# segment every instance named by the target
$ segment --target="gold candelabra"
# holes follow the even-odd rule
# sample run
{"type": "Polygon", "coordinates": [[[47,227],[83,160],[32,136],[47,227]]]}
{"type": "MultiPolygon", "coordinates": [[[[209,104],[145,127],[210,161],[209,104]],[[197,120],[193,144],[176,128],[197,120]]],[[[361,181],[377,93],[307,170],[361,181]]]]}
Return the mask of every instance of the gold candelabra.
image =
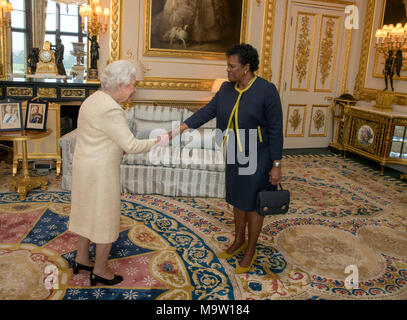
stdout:
{"type": "Polygon", "coordinates": [[[82,19],[82,27],[83,31],[87,33],[91,36],[93,35],[97,36],[101,33],[105,33],[107,31],[108,19],[110,12],[108,8],[103,9],[100,5],[100,0],[89,0],[87,4],[80,7],[80,15],[82,19]],[[88,21],[85,24],[85,18],[88,21]]]}
{"type": "Polygon", "coordinates": [[[0,3],[1,14],[0,19],[0,25],[1,27],[10,28],[11,26],[11,16],[10,14],[13,9],[13,7],[11,3],[10,3],[6,0],[1,0],[0,3]]]}
{"type": "Polygon", "coordinates": [[[375,35],[376,39],[376,43],[375,47],[379,52],[383,54],[387,57],[390,51],[396,52],[402,48],[407,42],[407,22],[403,27],[402,23],[398,23],[395,27],[393,24],[388,25],[384,25],[382,28],[377,30],[375,35]]]}

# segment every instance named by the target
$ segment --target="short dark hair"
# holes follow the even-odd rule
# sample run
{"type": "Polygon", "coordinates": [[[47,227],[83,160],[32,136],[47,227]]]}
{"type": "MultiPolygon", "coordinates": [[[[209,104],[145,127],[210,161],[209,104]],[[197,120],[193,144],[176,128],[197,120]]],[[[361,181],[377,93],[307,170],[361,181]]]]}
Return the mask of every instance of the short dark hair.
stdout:
{"type": "Polygon", "coordinates": [[[249,64],[250,66],[250,70],[254,73],[257,69],[258,71],[259,61],[259,56],[257,50],[252,46],[248,44],[243,43],[241,44],[237,44],[233,46],[227,50],[226,55],[228,57],[232,55],[237,55],[239,58],[239,62],[243,65],[249,64]]]}

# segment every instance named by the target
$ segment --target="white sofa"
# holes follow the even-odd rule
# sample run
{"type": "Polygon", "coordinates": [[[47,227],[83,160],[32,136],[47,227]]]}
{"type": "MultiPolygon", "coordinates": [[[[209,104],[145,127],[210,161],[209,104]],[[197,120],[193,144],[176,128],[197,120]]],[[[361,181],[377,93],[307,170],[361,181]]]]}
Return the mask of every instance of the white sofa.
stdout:
{"type": "MultiPolygon", "coordinates": [[[[121,189],[122,193],[147,194],[157,194],[169,196],[214,197],[224,198],[225,194],[225,167],[224,154],[220,146],[216,145],[214,131],[217,120],[214,119],[197,130],[189,130],[173,141],[169,147],[155,147],[147,154],[124,154],[121,165],[121,189]]],[[[178,107],[143,105],[136,105],[126,111],[130,129],[137,138],[141,139],[154,137],[165,131],[169,131],[190,116],[193,112],[183,107],[178,107]]],[[[77,132],[73,130],[60,138],[59,142],[62,152],[62,189],[71,190],[72,161],[77,132]]]]}

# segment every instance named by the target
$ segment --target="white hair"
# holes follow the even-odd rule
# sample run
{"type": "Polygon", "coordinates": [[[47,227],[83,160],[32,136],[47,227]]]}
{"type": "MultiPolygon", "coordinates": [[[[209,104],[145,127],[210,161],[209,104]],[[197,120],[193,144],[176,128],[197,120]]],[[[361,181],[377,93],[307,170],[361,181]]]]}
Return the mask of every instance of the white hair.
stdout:
{"type": "Polygon", "coordinates": [[[100,79],[102,90],[113,91],[120,86],[129,85],[132,79],[136,77],[137,70],[133,63],[127,60],[119,60],[114,62],[107,65],[100,76],[100,79]]]}

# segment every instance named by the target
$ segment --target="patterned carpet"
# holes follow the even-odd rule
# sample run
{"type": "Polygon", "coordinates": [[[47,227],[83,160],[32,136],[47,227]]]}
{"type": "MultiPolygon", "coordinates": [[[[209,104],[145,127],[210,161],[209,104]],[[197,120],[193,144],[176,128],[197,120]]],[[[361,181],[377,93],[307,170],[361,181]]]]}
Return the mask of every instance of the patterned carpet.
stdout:
{"type": "Polygon", "coordinates": [[[70,194],[60,190],[60,179],[51,174],[49,190],[30,192],[26,201],[20,201],[16,194],[8,192],[6,179],[11,169],[2,163],[0,170],[0,290],[0,299],[90,299],[94,300],[117,299],[160,299],[164,300],[233,299],[279,300],[336,299],[407,299],[407,185],[399,180],[379,175],[377,171],[334,155],[309,156],[285,156],[284,163],[284,186],[291,191],[291,207],[288,215],[267,217],[257,246],[258,258],[248,274],[234,275],[234,268],[241,254],[227,261],[217,258],[216,254],[223,250],[233,240],[233,213],[223,199],[173,198],[154,195],[122,195],[121,237],[113,246],[110,258],[110,266],[115,272],[124,275],[124,281],[113,287],[90,287],[88,273],[83,271],[73,276],[71,265],[75,255],[76,236],[66,230],[70,208],[70,194]],[[356,271],[344,270],[352,265],[357,267],[359,281],[358,288],[347,288],[345,279],[356,271]],[[58,289],[50,281],[51,269],[58,274],[58,289]]]}

